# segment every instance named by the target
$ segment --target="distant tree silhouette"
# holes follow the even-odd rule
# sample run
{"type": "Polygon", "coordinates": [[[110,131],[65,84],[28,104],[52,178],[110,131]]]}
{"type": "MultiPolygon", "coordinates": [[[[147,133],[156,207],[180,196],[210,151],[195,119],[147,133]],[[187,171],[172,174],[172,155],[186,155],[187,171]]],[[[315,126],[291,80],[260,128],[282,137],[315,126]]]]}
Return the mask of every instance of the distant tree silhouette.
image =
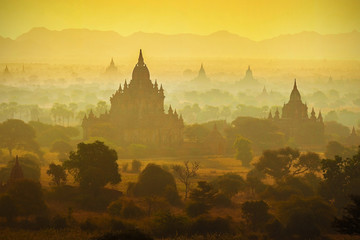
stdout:
{"type": "Polygon", "coordinates": [[[351,195],[350,197],[352,202],[345,207],[345,211],[344,215],[340,218],[335,218],[335,220],[333,224],[334,228],[339,232],[344,234],[355,235],[360,235],[360,195],[351,195]]]}
{"type": "Polygon", "coordinates": [[[51,149],[51,152],[55,152],[59,154],[58,155],[59,160],[63,161],[68,157],[68,153],[73,150],[72,146],[68,143],[62,140],[60,140],[55,142],[54,142],[51,149]]]}
{"type": "Polygon", "coordinates": [[[172,168],[175,175],[184,185],[185,187],[185,201],[188,197],[188,193],[191,183],[191,179],[197,176],[197,172],[200,166],[198,162],[195,161],[191,163],[191,166],[189,166],[189,161],[184,161],[184,166],[178,165],[174,165],[172,168]]]}
{"type": "Polygon", "coordinates": [[[225,174],[217,177],[213,182],[213,184],[218,190],[229,198],[233,197],[236,194],[240,191],[245,189],[246,185],[245,181],[240,175],[233,173],[227,173],[225,174]]]}
{"type": "Polygon", "coordinates": [[[138,182],[129,186],[128,192],[133,195],[137,197],[150,197],[155,196],[167,198],[167,199],[171,204],[175,204],[179,201],[179,197],[177,191],[175,180],[171,173],[168,172],[159,166],[155,164],[148,164],[145,168],[140,174],[138,178],[138,182]]]}
{"type": "Polygon", "coordinates": [[[189,139],[191,141],[198,143],[203,142],[209,134],[210,130],[209,130],[203,126],[198,124],[195,124],[188,126],[184,129],[184,133],[185,137],[189,139]]]}
{"type": "Polygon", "coordinates": [[[49,168],[46,173],[50,176],[52,176],[52,183],[56,185],[56,186],[60,186],[62,183],[66,183],[67,177],[67,175],[65,169],[60,165],[56,165],[58,164],[51,163],[49,166],[49,168]]]}
{"type": "Polygon", "coordinates": [[[132,159],[131,166],[132,166],[131,169],[132,172],[136,173],[140,172],[142,164],[141,161],[134,159],[133,161],[132,159]]]}
{"type": "Polygon", "coordinates": [[[116,184],[121,181],[121,177],[118,171],[118,166],[116,162],[117,158],[117,154],[115,150],[111,149],[102,142],[96,141],[93,143],[86,144],[84,143],[79,143],[77,147],[77,152],[70,152],[69,160],[66,160],[63,165],[74,177],[75,181],[79,183],[81,188],[92,190],[95,193],[101,188],[108,184],[116,184]]]}
{"type": "Polygon", "coordinates": [[[37,144],[35,140],[35,132],[33,128],[21,120],[14,119],[10,119],[0,124],[0,146],[7,149],[9,153],[10,157],[12,157],[12,153],[13,149],[22,149],[31,150],[39,154],[39,149],[37,144]]]}
{"type": "Polygon", "coordinates": [[[238,136],[235,141],[234,143],[234,147],[236,151],[236,159],[240,160],[242,161],[242,165],[246,167],[249,167],[253,156],[252,155],[251,142],[248,140],[242,137],[238,136]]]}
{"type": "Polygon", "coordinates": [[[315,153],[308,153],[301,155],[300,154],[299,150],[288,147],[275,150],[265,150],[259,160],[255,165],[256,169],[265,173],[273,177],[278,180],[286,176],[291,175],[296,175],[307,172],[314,172],[319,170],[320,166],[320,157],[315,153]]]}

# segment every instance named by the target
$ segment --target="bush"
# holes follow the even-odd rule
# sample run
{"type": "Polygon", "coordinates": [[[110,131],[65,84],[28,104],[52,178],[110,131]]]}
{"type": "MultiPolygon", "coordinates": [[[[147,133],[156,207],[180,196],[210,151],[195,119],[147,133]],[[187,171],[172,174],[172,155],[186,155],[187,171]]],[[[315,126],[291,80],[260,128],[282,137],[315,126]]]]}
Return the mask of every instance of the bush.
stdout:
{"type": "Polygon", "coordinates": [[[120,233],[107,233],[102,236],[90,239],[93,240],[154,240],[151,237],[136,229],[131,229],[133,230],[127,230],[120,233]]]}
{"type": "Polygon", "coordinates": [[[216,195],[213,202],[215,207],[221,207],[228,208],[232,206],[232,202],[230,198],[227,195],[223,194],[219,194],[217,195],[216,195]]]}
{"type": "Polygon", "coordinates": [[[122,217],[129,218],[137,218],[141,217],[145,215],[144,210],[137,206],[133,201],[128,201],[130,202],[125,203],[122,209],[121,213],[122,217]]]}
{"type": "Polygon", "coordinates": [[[174,215],[169,212],[168,212],[158,215],[154,220],[154,226],[153,228],[154,234],[160,237],[170,237],[178,235],[183,235],[187,232],[188,228],[188,220],[186,217],[182,216],[178,216],[174,215]]]}
{"type": "Polygon", "coordinates": [[[231,221],[232,220],[218,217],[216,219],[212,219],[201,217],[194,222],[192,223],[190,232],[193,234],[198,234],[202,235],[213,234],[217,233],[218,234],[225,234],[230,233],[232,232],[231,227],[231,221]]]}
{"type": "Polygon", "coordinates": [[[201,215],[204,214],[208,213],[208,211],[210,208],[208,205],[202,202],[191,202],[189,203],[188,203],[185,210],[187,215],[190,217],[196,217],[201,215]]]}
{"type": "Polygon", "coordinates": [[[83,231],[88,232],[92,232],[96,230],[97,228],[98,230],[98,227],[94,222],[93,223],[91,219],[87,218],[84,222],[80,223],[80,229],[83,231]]]}
{"type": "Polygon", "coordinates": [[[63,229],[68,227],[67,223],[66,218],[59,215],[56,215],[51,221],[51,227],[55,229],[63,229]]]}
{"type": "Polygon", "coordinates": [[[108,213],[113,216],[120,216],[121,214],[122,206],[122,202],[120,200],[116,200],[116,201],[111,202],[107,208],[108,213]]]}
{"type": "Polygon", "coordinates": [[[139,160],[134,159],[131,164],[132,166],[131,171],[135,173],[136,173],[140,172],[142,164],[139,160]]]}
{"type": "Polygon", "coordinates": [[[140,173],[138,182],[134,184],[129,185],[128,192],[133,195],[139,197],[147,197],[156,196],[168,198],[173,204],[176,203],[177,196],[177,189],[176,185],[175,180],[172,174],[164,170],[159,166],[155,164],[148,164],[142,172],[140,173]]]}

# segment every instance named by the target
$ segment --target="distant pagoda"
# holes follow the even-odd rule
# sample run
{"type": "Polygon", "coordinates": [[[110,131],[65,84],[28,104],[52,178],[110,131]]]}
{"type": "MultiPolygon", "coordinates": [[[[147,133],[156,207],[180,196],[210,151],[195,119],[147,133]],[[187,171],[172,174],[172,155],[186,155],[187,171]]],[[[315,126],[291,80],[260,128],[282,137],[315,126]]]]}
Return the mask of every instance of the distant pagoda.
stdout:
{"type": "Polygon", "coordinates": [[[247,87],[257,87],[259,86],[259,82],[253,77],[253,73],[250,67],[250,65],[249,64],[248,69],[247,69],[244,77],[241,81],[240,79],[240,85],[247,87]]]}
{"type": "Polygon", "coordinates": [[[117,73],[118,70],[116,66],[115,65],[113,58],[112,58],[110,63],[108,67],[106,69],[106,74],[113,74],[117,73]]]}
{"type": "Polygon", "coordinates": [[[195,82],[202,83],[204,83],[209,81],[211,80],[207,77],[203,64],[201,64],[200,71],[199,69],[198,76],[192,80],[195,82]]]}
{"type": "Polygon", "coordinates": [[[83,129],[84,139],[91,137],[104,137],[125,144],[137,143],[149,145],[172,145],[180,144],[183,140],[183,129],[184,125],[182,117],[170,106],[167,113],[164,112],[164,90],[161,84],[160,89],[156,80],[153,84],[150,78],[150,74],[143,58],[141,49],[138,60],[132,73],[132,79],[128,84],[126,80],[123,86],[120,85],[118,90],[114,93],[110,99],[111,105],[110,111],[96,117],[91,110],[89,115],[84,117],[82,124],[83,129]]]}
{"type": "Polygon", "coordinates": [[[18,156],[16,155],[15,163],[11,171],[8,181],[8,185],[10,185],[14,183],[16,181],[24,178],[23,172],[18,159],[18,156]]]}

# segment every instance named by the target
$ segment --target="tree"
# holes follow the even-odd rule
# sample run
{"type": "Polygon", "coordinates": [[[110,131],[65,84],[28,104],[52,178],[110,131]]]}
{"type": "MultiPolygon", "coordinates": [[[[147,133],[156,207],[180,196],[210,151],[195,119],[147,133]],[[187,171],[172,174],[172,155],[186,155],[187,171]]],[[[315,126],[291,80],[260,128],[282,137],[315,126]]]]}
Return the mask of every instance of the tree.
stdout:
{"type": "Polygon", "coordinates": [[[271,215],[268,213],[269,207],[267,203],[261,200],[259,201],[248,201],[244,202],[241,206],[242,214],[246,221],[248,225],[252,227],[252,229],[256,231],[257,230],[264,226],[267,221],[269,220],[271,215]]]}
{"type": "Polygon", "coordinates": [[[340,218],[335,218],[335,220],[333,223],[334,228],[339,232],[344,234],[355,235],[360,235],[360,195],[350,195],[352,202],[345,207],[345,214],[340,218]]]}
{"type": "Polygon", "coordinates": [[[136,173],[140,172],[142,163],[138,160],[134,159],[131,164],[132,166],[131,170],[132,172],[136,173]]]}
{"type": "Polygon", "coordinates": [[[64,168],[61,165],[57,165],[53,163],[52,162],[49,166],[49,168],[46,173],[50,176],[52,176],[52,181],[56,186],[60,186],[62,183],[66,183],[67,177],[67,175],[64,168]]]}
{"type": "Polygon", "coordinates": [[[58,160],[63,160],[67,158],[69,152],[73,150],[72,146],[68,143],[62,140],[61,140],[54,142],[51,149],[51,152],[57,152],[59,154],[58,158],[60,159],[58,160]]]}
{"type": "Polygon", "coordinates": [[[12,222],[14,218],[17,214],[17,211],[16,206],[13,199],[7,194],[5,194],[0,197],[0,216],[6,218],[8,223],[12,222]]]}
{"type": "Polygon", "coordinates": [[[334,217],[334,213],[333,209],[329,203],[318,197],[302,198],[304,197],[294,197],[287,201],[281,203],[279,207],[279,214],[286,226],[286,231],[288,236],[291,237],[297,236],[300,239],[313,239],[321,234],[321,232],[328,232],[331,226],[331,223],[334,217]]]}
{"type": "Polygon", "coordinates": [[[296,175],[307,172],[315,172],[319,170],[320,157],[315,153],[310,152],[305,154],[300,155],[300,153],[297,149],[293,149],[289,147],[276,150],[265,150],[259,160],[255,165],[255,168],[260,171],[262,171],[272,177],[278,180],[289,175],[296,175]]]}
{"type": "Polygon", "coordinates": [[[117,154],[115,150],[111,149],[102,142],[98,141],[93,142],[95,143],[84,144],[86,143],[79,143],[77,146],[77,150],[75,153],[74,151],[70,152],[69,160],[66,160],[63,164],[64,168],[68,170],[74,177],[75,181],[79,183],[81,188],[91,190],[95,193],[101,188],[108,184],[116,184],[121,181],[121,177],[118,171],[118,165],[116,162],[117,158],[117,154]]]}
{"type": "Polygon", "coordinates": [[[29,125],[20,120],[16,119],[10,119],[0,124],[0,146],[6,148],[9,152],[10,157],[12,158],[12,153],[13,149],[21,149],[32,150],[39,153],[39,149],[37,144],[35,141],[35,132],[33,128],[29,125]]]}
{"type": "Polygon", "coordinates": [[[320,186],[320,192],[322,196],[329,200],[335,200],[335,204],[338,208],[342,208],[348,203],[350,195],[360,195],[359,182],[360,184],[360,147],[359,152],[351,158],[334,157],[336,159],[326,159],[322,160],[322,168],[324,180],[320,186]]]}
{"type": "Polygon", "coordinates": [[[159,166],[155,164],[148,164],[145,168],[140,174],[138,178],[138,182],[134,184],[129,185],[128,192],[133,195],[137,197],[150,197],[154,196],[163,197],[167,199],[171,204],[175,204],[179,202],[179,197],[177,191],[175,180],[172,174],[168,172],[159,166]]]}
{"type": "Polygon", "coordinates": [[[233,145],[236,151],[236,159],[241,160],[244,167],[249,167],[253,156],[252,157],[251,143],[248,139],[238,136],[235,141],[233,145]]]}
{"type": "Polygon", "coordinates": [[[179,180],[184,184],[185,188],[185,200],[186,200],[188,196],[188,192],[190,187],[191,181],[191,179],[197,176],[197,172],[200,166],[198,162],[195,161],[191,163],[191,168],[189,165],[189,161],[184,161],[184,166],[178,165],[174,165],[172,168],[174,173],[179,180]]]}
{"type": "Polygon", "coordinates": [[[204,203],[210,207],[213,205],[213,202],[217,195],[218,195],[218,191],[212,185],[205,181],[199,181],[198,184],[197,188],[192,190],[190,193],[190,198],[192,201],[204,203]]]}
{"type": "Polygon", "coordinates": [[[18,211],[18,215],[23,216],[37,215],[45,213],[46,209],[47,209],[43,198],[43,195],[40,183],[32,180],[26,179],[22,179],[14,182],[9,188],[7,194],[13,199],[15,204],[18,211]]]}
{"type": "Polygon", "coordinates": [[[218,190],[229,198],[233,197],[236,194],[241,190],[245,189],[245,181],[240,175],[233,173],[227,173],[225,174],[217,177],[213,182],[213,184],[218,190]]]}

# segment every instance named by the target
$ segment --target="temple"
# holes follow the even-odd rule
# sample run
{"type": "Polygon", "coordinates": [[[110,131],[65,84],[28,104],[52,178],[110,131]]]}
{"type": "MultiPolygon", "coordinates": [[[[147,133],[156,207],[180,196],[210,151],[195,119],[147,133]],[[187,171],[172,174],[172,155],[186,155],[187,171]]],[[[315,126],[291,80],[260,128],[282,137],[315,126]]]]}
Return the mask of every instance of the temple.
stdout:
{"type": "Polygon", "coordinates": [[[118,70],[114,63],[113,58],[112,58],[110,63],[108,67],[106,69],[106,74],[110,74],[117,73],[117,69],[118,70]]]}
{"type": "Polygon", "coordinates": [[[120,85],[118,90],[114,93],[110,99],[111,105],[110,111],[96,117],[91,110],[89,115],[84,117],[82,124],[84,140],[90,137],[103,137],[112,140],[121,144],[143,144],[155,146],[170,145],[176,145],[182,143],[183,139],[183,131],[184,125],[182,117],[170,106],[166,114],[164,110],[164,90],[161,84],[160,88],[155,80],[154,84],[150,78],[150,74],[143,58],[142,51],[140,50],[138,61],[133,70],[132,75],[132,79],[128,84],[126,80],[123,86],[120,85]]]}
{"type": "Polygon", "coordinates": [[[244,77],[240,82],[241,85],[245,87],[258,87],[259,83],[253,76],[253,73],[250,67],[249,65],[244,77]]]}
{"type": "Polygon", "coordinates": [[[320,110],[317,117],[314,108],[312,109],[310,117],[308,117],[308,108],[306,104],[302,102],[301,95],[297,87],[296,79],[295,78],[293,89],[290,95],[290,99],[288,103],[284,104],[282,111],[281,118],[278,108],[273,116],[271,111],[269,112],[268,119],[274,122],[278,126],[280,130],[285,133],[288,138],[292,140],[295,144],[302,145],[317,146],[323,144],[324,140],[324,125],[322,115],[320,110]]]}
{"type": "Polygon", "coordinates": [[[197,77],[192,80],[195,82],[201,83],[205,83],[211,80],[207,77],[203,64],[202,63],[197,77]]]}

